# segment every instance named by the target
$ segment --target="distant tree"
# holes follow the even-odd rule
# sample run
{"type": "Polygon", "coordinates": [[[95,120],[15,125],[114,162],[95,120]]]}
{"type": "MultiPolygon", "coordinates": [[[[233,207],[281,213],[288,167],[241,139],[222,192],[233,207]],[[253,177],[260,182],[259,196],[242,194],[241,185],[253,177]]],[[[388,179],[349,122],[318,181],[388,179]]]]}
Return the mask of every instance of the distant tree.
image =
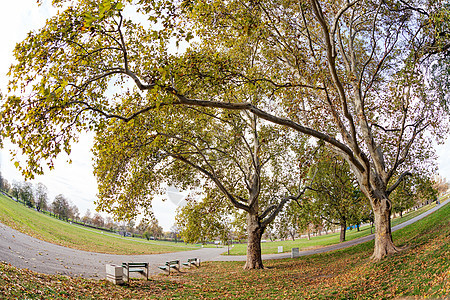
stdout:
{"type": "Polygon", "coordinates": [[[287,239],[289,237],[294,241],[296,236],[301,229],[300,223],[301,215],[293,211],[296,207],[293,203],[286,207],[286,208],[279,216],[275,221],[276,234],[279,238],[283,239],[287,239]]]}
{"type": "Polygon", "coordinates": [[[176,217],[176,228],[180,230],[180,234],[184,241],[190,243],[200,243],[204,244],[208,241],[210,241],[222,236],[226,226],[224,221],[232,208],[222,205],[222,199],[218,199],[217,197],[223,197],[217,193],[217,190],[212,189],[207,192],[206,197],[200,200],[195,200],[191,198],[187,198],[187,204],[178,210],[176,217]]]}
{"type": "Polygon", "coordinates": [[[13,181],[11,189],[11,193],[12,195],[15,199],[20,200],[19,198],[21,191],[21,184],[19,182],[15,181],[13,181]]]}
{"type": "Polygon", "coordinates": [[[263,239],[268,239],[273,242],[273,241],[277,239],[277,232],[275,228],[277,220],[277,219],[273,222],[267,227],[265,232],[263,236],[263,239]]]}
{"type": "Polygon", "coordinates": [[[89,209],[87,209],[85,215],[81,218],[83,219],[81,219],[84,224],[90,224],[92,223],[91,214],[91,213],[89,209]]]}
{"type": "Polygon", "coordinates": [[[34,207],[35,203],[34,198],[33,185],[29,182],[24,182],[21,184],[19,196],[22,201],[28,206],[30,207],[34,207]]]}
{"type": "Polygon", "coordinates": [[[416,200],[414,196],[413,184],[413,180],[409,178],[403,181],[401,185],[392,193],[391,197],[393,205],[393,212],[400,214],[400,218],[403,216],[403,212],[411,208],[416,204],[416,200]]]}
{"type": "Polygon", "coordinates": [[[60,194],[55,197],[55,198],[51,205],[52,212],[56,215],[61,219],[66,220],[70,217],[70,204],[68,200],[64,195],[60,194]]]}
{"type": "Polygon", "coordinates": [[[43,184],[42,183],[38,183],[36,186],[35,191],[35,201],[37,206],[42,210],[48,210],[48,191],[47,187],[43,184]]]}
{"type": "Polygon", "coordinates": [[[446,178],[440,177],[442,176],[437,176],[434,181],[435,182],[433,186],[434,189],[437,190],[440,195],[441,195],[448,191],[449,187],[449,183],[447,182],[446,178]]]}
{"type": "Polygon", "coordinates": [[[438,195],[438,190],[436,190],[436,186],[434,181],[430,179],[427,175],[419,176],[421,175],[415,175],[407,178],[392,195],[393,206],[393,210],[397,213],[399,213],[401,218],[403,216],[403,212],[415,206],[417,206],[427,202],[430,203],[436,200],[438,195]]]}
{"type": "Polygon", "coordinates": [[[230,225],[233,233],[234,238],[240,241],[245,240],[247,237],[247,217],[246,213],[235,210],[234,210],[232,215],[231,217],[231,221],[230,225]]]}
{"type": "Polygon", "coordinates": [[[142,234],[144,234],[147,229],[149,225],[149,221],[145,218],[143,218],[139,223],[136,228],[137,233],[142,234]]]}
{"type": "Polygon", "coordinates": [[[113,230],[117,229],[117,225],[114,221],[111,216],[106,216],[105,221],[105,228],[112,230],[113,230]]]}
{"type": "Polygon", "coordinates": [[[435,182],[427,175],[423,175],[417,174],[413,176],[415,183],[416,187],[415,192],[416,203],[430,203],[433,201],[437,200],[439,194],[437,188],[436,190],[434,186],[435,182]]]}
{"type": "Polygon", "coordinates": [[[7,180],[2,175],[1,170],[0,173],[0,190],[2,190],[6,192],[8,192],[10,187],[9,188],[9,184],[7,180]]]}
{"type": "Polygon", "coordinates": [[[306,233],[309,241],[311,234],[316,226],[322,223],[320,219],[317,214],[314,202],[308,192],[305,196],[298,200],[290,203],[287,207],[285,211],[281,213],[279,217],[276,221],[275,228],[277,235],[281,238],[285,238],[289,235],[295,235],[295,232],[299,234],[306,233]]]}
{"type": "Polygon", "coordinates": [[[171,239],[172,239],[176,242],[177,242],[181,231],[180,230],[176,224],[174,224],[170,229],[170,235],[171,239]]]}
{"type": "Polygon", "coordinates": [[[97,227],[103,227],[105,223],[105,221],[103,217],[98,213],[95,213],[92,219],[92,224],[97,227]]]}
{"type": "Polygon", "coordinates": [[[346,231],[347,226],[360,224],[360,213],[363,207],[368,201],[360,190],[356,179],[350,169],[349,165],[342,159],[338,157],[323,147],[317,161],[314,166],[317,178],[312,185],[311,195],[316,200],[314,204],[317,210],[317,214],[327,223],[340,226],[340,242],[345,241],[346,231]]]}
{"type": "Polygon", "coordinates": [[[11,187],[7,179],[2,176],[1,171],[0,174],[0,190],[2,190],[6,192],[10,192],[11,187]]]}
{"type": "Polygon", "coordinates": [[[158,224],[158,220],[154,219],[152,219],[152,220],[147,228],[146,232],[148,233],[156,239],[161,237],[163,234],[163,228],[158,224]]]}
{"type": "MultiPolygon", "coordinates": [[[[71,204],[70,207],[69,211],[69,215],[72,220],[78,221],[80,220],[80,216],[79,209],[75,204],[71,204]]],[[[70,204],[70,201],[69,202],[70,204]]]]}
{"type": "Polygon", "coordinates": [[[140,223],[137,227],[137,231],[140,233],[148,240],[152,238],[156,239],[160,238],[163,234],[163,228],[158,224],[158,220],[154,218],[150,219],[152,220],[142,219],[140,223]]]}
{"type": "Polygon", "coordinates": [[[136,224],[134,220],[130,220],[126,222],[125,227],[126,231],[132,233],[136,232],[135,231],[135,226],[136,224]]]}

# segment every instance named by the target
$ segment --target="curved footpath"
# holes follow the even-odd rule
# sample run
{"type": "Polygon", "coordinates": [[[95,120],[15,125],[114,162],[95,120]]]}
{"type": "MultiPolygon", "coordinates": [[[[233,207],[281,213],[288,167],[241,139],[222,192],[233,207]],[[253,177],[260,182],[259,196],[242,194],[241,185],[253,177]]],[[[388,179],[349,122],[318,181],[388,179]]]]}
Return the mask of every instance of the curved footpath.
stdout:
{"type": "MultiPolygon", "coordinates": [[[[79,276],[87,278],[105,278],[105,264],[120,264],[123,262],[150,262],[150,272],[154,274],[161,273],[157,266],[161,265],[168,260],[179,259],[185,262],[188,258],[197,257],[204,261],[246,261],[246,256],[222,256],[221,254],[226,250],[223,248],[201,248],[197,250],[169,253],[149,255],[118,255],[88,252],[69,248],[53,244],[40,240],[19,232],[5,225],[0,223],[0,260],[19,268],[26,268],[40,273],[53,274],[59,274],[71,276],[79,276]]],[[[346,242],[311,250],[300,251],[300,256],[308,255],[341,249],[365,242],[374,239],[374,234],[368,236],[346,242]]],[[[393,227],[392,232],[417,221],[432,213],[449,202],[450,198],[439,205],[420,215],[408,221],[393,227]]],[[[279,254],[273,254],[263,255],[263,260],[272,259],[280,259],[290,257],[290,253],[283,253],[279,254]]]]}

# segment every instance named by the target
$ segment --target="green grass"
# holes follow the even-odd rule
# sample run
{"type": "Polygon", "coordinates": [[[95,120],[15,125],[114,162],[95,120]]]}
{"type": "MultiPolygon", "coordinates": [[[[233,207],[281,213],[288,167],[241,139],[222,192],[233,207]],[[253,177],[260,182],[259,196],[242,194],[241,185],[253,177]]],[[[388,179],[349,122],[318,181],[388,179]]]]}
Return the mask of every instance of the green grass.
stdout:
{"type": "Polygon", "coordinates": [[[66,222],[51,217],[24,206],[0,194],[0,222],[17,230],[42,240],[68,247],[87,251],[104,253],[119,254],[151,254],[181,251],[196,249],[195,245],[187,245],[178,243],[159,241],[147,241],[142,239],[132,238],[125,238],[118,235],[76,225],[72,225],[66,222]]]}
{"type": "Polygon", "coordinates": [[[450,206],[448,203],[438,211],[415,223],[393,233],[396,246],[404,247],[403,251],[377,262],[370,261],[374,245],[373,241],[336,251],[301,258],[265,261],[265,269],[246,271],[242,269],[244,262],[204,262],[200,268],[187,269],[173,276],[160,275],[151,277],[151,280],[132,280],[128,286],[116,286],[103,280],[99,281],[39,274],[31,271],[18,269],[0,262],[0,294],[3,299],[185,299],[378,299],[448,299],[450,292],[450,206]]]}
{"type": "MultiPolygon", "coordinates": [[[[284,252],[290,252],[292,248],[298,248],[301,250],[311,249],[330,245],[339,243],[340,233],[338,229],[337,232],[319,236],[311,236],[310,240],[303,238],[299,238],[294,241],[290,240],[272,242],[268,241],[261,244],[261,248],[262,254],[273,254],[278,253],[278,246],[283,246],[284,252]]],[[[402,218],[398,217],[391,220],[392,226],[398,225],[411,219],[421,214],[434,207],[437,204],[433,203],[422,207],[416,211],[412,211],[406,214],[404,214],[402,218]]],[[[362,226],[358,232],[356,229],[346,231],[346,241],[348,241],[369,235],[371,234],[371,230],[370,226],[362,226]]],[[[233,248],[230,248],[230,255],[246,255],[247,248],[247,244],[234,244],[233,248]]],[[[227,253],[222,254],[227,256],[227,253]]]]}

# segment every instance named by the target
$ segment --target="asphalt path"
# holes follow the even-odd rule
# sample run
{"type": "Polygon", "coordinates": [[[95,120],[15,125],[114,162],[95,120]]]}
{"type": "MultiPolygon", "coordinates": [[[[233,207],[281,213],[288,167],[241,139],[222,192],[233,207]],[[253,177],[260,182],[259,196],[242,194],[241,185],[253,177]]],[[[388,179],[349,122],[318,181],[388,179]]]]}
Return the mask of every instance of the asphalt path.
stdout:
{"type": "MultiPolygon", "coordinates": [[[[100,279],[105,278],[105,264],[115,264],[119,265],[123,262],[149,262],[151,274],[161,273],[158,266],[163,265],[165,261],[177,259],[185,262],[189,258],[197,257],[204,261],[246,261],[246,256],[226,256],[221,254],[226,252],[226,248],[200,248],[196,250],[150,255],[115,255],[83,251],[69,248],[46,242],[29,236],[0,223],[0,260],[19,268],[26,268],[41,273],[66,275],[74,277],[96,278],[100,279]]],[[[299,256],[303,256],[331,251],[348,247],[374,239],[374,234],[361,238],[329,246],[299,252],[299,256]]],[[[395,231],[421,219],[448,203],[450,199],[422,214],[408,221],[393,227],[391,231],[395,231]]],[[[291,253],[273,254],[263,255],[263,260],[274,259],[281,259],[290,257],[291,253]]]]}

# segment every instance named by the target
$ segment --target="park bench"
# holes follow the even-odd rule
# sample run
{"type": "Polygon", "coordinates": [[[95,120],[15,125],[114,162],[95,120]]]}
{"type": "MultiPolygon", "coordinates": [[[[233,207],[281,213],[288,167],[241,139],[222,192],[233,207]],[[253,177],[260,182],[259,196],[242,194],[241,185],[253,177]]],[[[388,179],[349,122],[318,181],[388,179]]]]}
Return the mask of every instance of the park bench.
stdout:
{"type": "Polygon", "coordinates": [[[193,265],[197,267],[201,266],[200,265],[200,259],[198,258],[190,258],[186,261],[188,262],[183,263],[184,266],[188,266],[189,268],[193,265]]]}
{"type": "Polygon", "coordinates": [[[140,273],[145,276],[148,281],[149,268],[149,264],[147,263],[123,263],[122,266],[124,268],[125,272],[124,276],[126,276],[128,282],[130,277],[129,276],[130,273],[135,272],[140,273]]]}
{"type": "Polygon", "coordinates": [[[173,260],[169,261],[166,261],[164,266],[158,266],[158,268],[164,271],[168,272],[169,276],[170,274],[170,270],[173,269],[177,270],[179,273],[180,269],[180,261],[178,260],[173,260]]]}

